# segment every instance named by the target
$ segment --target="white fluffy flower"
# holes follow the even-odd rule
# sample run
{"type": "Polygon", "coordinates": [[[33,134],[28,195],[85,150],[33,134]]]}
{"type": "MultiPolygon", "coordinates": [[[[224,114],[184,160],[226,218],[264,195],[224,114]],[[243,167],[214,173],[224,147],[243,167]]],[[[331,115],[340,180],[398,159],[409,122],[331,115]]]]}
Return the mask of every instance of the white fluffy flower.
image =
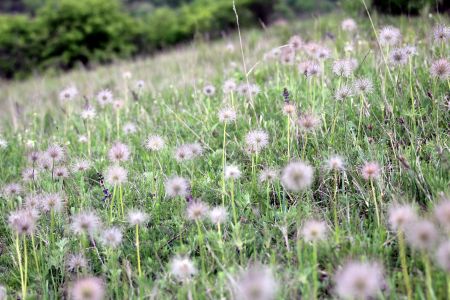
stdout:
{"type": "Polygon", "coordinates": [[[306,163],[299,161],[289,163],[283,170],[281,180],[285,188],[289,190],[294,192],[298,192],[307,188],[312,185],[313,179],[314,171],[312,167],[306,163]]]}
{"type": "Polygon", "coordinates": [[[166,196],[170,198],[173,198],[178,196],[185,197],[189,195],[190,189],[189,181],[184,178],[178,176],[174,176],[166,180],[165,185],[166,196]]]}
{"type": "Polygon", "coordinates": [[[326,238],[327,230],[327,226],[325,222],[321,221],[314,220],[310,220],[304,223],[301,233],[306,242],[317,242],[325,239],[326,238]]]}
{"type": "Polygon", "coordinates": [[[381,290],[383,282],[383,272],[381,267],[379,264],[370,262],[348,262],[342,269],[337,272],[335,280],[336,282],[336,291],[339,296],[344,299],[368,299],[377,295],[381,290]]]}
{"type": "Polygon", "coordinates": [[[170,272],[178,281],[183,282],[187,281],[198,272],[192,260],[187,257],[177,256],[172,259],[170,263],[170,272]]]}
{"type": "Polygon", "coordinates": [[[229,165],[225,167],[224,174],[226,179],[231,179],[235,180],[239,178],[241,176],[241,172],[239,168],[239,167],[233,165],[229,165]]]}

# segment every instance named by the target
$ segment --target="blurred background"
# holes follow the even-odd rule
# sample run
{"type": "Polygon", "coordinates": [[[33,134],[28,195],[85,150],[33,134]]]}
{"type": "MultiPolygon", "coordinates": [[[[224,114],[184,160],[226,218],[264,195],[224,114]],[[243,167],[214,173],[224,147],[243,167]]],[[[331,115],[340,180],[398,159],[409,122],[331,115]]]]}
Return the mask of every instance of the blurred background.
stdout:
{"type": "MultiPolygon", "coordinates": [[[[236,21],[232,6],[232,0],[0,0],[0,77],[4,79],[23,78],[44,72],[66,70],[74,68],[91,68],[99,64],[110,63],[118,59],[130,59],[150,55],[159,51],[196,39],[203,39],[207,40],[225,36],[236,29],[236,21]]],[[[333,11],[343,11],[350,16],[363,16],[365,12],[360,0],[236,0],[241,28],[256,27],[264,27],[274,23],[287,22],[300,18],[312,17],[333,11]]],[[[450,0],[365,0],[373,14],[406,14],[410,16],[437,12],[449,14],[450,0]]]]}

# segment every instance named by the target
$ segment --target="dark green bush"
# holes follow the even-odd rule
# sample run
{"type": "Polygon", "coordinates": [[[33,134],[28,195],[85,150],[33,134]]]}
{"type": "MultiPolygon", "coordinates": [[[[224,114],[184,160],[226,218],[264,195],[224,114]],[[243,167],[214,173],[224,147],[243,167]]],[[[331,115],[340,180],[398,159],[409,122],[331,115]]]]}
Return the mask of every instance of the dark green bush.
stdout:
{"type": "MultiPolygon", "coordinates": [[[[375,10],[381,13],[397,15],[401,14],[416,15],[420,14],[421,12],[434,11],[439,11],[440,13],[444,13],[450,9],[450,1],[446,0],[365,0],[366,5],[368,6],[369,10],[375,10]]],[[[345,12],[351,15],[366,15],[366,12],[361,0],[339,0],[339,4],[345,12]]]]}
{"type": "Polygon", "coordinates": [[[137,26],[132,18],[123,12],[118,1],[112,0],[55,0],[48,2],[46,6],[39,10],[37,21],[45,32],[42,37],[45,42],[45,48],[41,55],[41,66],[48,67],[72,68],[77,63],[87,64],[91,62],[108,62],[117,57],[127,57],[139,51],[133,42],[139,32],[136,32],[137,26]]]}
{"type": "Polygon", "coordinates": [[[433,0],[372,0],[372,4],[374,8],[383,13],[396,14],[406,14],[415,15],[419,13],[424,8],[432,6],[437,1],[433,0]]]}
{"type": "Polygon", "coordinates": [[[34,20],[29,20],[28,17],[20,15],[2,15],[0,18],[0,77],[10,78],[14,76],[21,77],[28,73],[32,72],[34,68],[38,65],[40,52],[42,51],[42,45],[39,40],[40,32],[40,28],[34,20]]]}

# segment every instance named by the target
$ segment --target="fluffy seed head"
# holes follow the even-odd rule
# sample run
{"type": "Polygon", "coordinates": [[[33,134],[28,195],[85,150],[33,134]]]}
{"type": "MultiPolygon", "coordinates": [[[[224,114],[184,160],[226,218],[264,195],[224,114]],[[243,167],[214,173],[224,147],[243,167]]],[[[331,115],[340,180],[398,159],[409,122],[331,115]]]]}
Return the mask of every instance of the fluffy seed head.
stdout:
{"type": "Polygon", "coordinates": [[[36,224],[38,216],[36,211],[31,210],[27,209],[21,209],[13,212],[9,215],[8,220],[9,225],[14,232],[20,235],[29,235],[33,234],[36,228],[36,224]]]}
{"type": "Polygon", "coordinates": [[[381,174],[381,169],[380,165],[376,162],[373,162],[369,161],[364,164],[361,169],[361,176],[366,180],[374,180],[379,178],[381,174]]]}
{"type": "Polygon", "coordinates": [[[228,213],[225,207],[221,206],[215,206],[217,207],[213,207],[209,212],[209,218],[212,223],[217,225],[226,223],[226,222],[228,218],[228,213]]]}
{"type": "Polygon", "coordinates": [[[137,82],[136,80],[135,87],[138,90],[142,90],[145,86],[145,82],[142,80],[138,80],[137,82]]]}
{"type": "Polygon", "coordinates": [[[285,102],[283,106],[283,110],[282,110],[284,115],[291,116],[295,116],[296,114],[296,108],[295,104],[294,104],[290,102],[285,102]]]}
{"type": "Polygon", "coordinates": [[[49,193],[42,196],[42,209],[44,212],[48,212],[52,211],[57,213],[61,212],[64,206],[64,195],[61,193],[49,193]]]}
{"type": "Polygon", "coordinates": [[[112,103],[112,107],[117,111],[121,109],[125,106],[125,104],[123,100],[114,100],[112,103]]]}
{"type": "Polygon", "coordinates": [[[101,90],[97,95],[97,100],[100,106],[103,107],[107,105],[112,103],[113,99],[113,96],[111,91],[109,90],[101,90]]]}
{"type": "Polygon", "coordinates": [[[371,262],[349,262],[338,271],[335,277],[336,287],[336,292],[341,298],[348,299],[368,299],[375,296],[381,291],[383,282],[383,272],[381,267],[379,264],[371,262]]]}
{"type": "Polygon", "coordinates": [[[234,79],[229,79],[225,81],[222,88],[224,94],[228,94],[233,92],[236,91],[237,87],[237,85],[234,79]]]}
{"type": "Polygon", "coordinates": [[[188,205],[186,211],[186,215],[189,220],[195,221],[203,219],[207,216],[209,209],[208,205],[203,202],[202,201],[197,199],[198,200],[191,201],[188,205]]]}
{"type": "Polygon", "coordinates": [[[127,170],[122,167],[117,165],[113,165],[113,166],[108,167],[106,171],[105,179],[107,183],[114,186],[116,185],[120,185],[127,182],[128,174],[127,170]]]}
{"type": "Polygon", "coordinates": [[[334,61],[332,68],[333,73],[338,76],[347,78],[351,76],[358,65],[356,60],[354,59],[342,59],[334,61]]]}
{"type": "Polygon", "coordinates": [[[270,300],[275,299],[278,290],[279,284],[275,278],[271,269],[267,266],[256,264],[250,266],[245,270],[241,271],[232,281],[231,286],[235,296],[235,299],[250,300],[270,300]]]}
{"type": "Polygon", "coordinates": [[[236,180],[240,178],[241,174],[241,172],[238,166],[232,165],[225,166],[224,174],[225,178],[225,179],[229,179],[236,180]]]}
{"type": "Polygon", "coordinates": [[[185,197],[189,195],[190,191],[190,185],[188,181],[184,178],[178,176],[174,176],[166,180],[165,184],[165,188],[166,196],[170,198],[173,198],[178,196],[183,197],[185,197]]]}
{"type": "Polygon", "coordinates": [[[22,179],[24,182],[28,182],[37,180],[39,172],[37,169],[31,168],[27,168],[22,171],[22,179]]]}
{"type": "Polygon", "coordinates": [[[170,271],[171,275],[175,277],[175,279],[176,279],[181,282],[185,282],[192,278],[197,272],[197,270],[192,260],[187,257],[181,256],[176,256],[171,260],[170,265],[170,271]]]}
{"type": "Polygon", "coordinates": [[[39,168],[44,171],[48,171],[51,170],[54,163],[50,157],[49,157],[47,153],[44,153],[39,159],[38,164],[39,168]]]}
{"type": "Polygon", "coordinates": [[[104,246],[111,248],[116,248],[121,244],[123,235],[120,229],[116,227],[110,227],[112,228],[105,229],[101,234],[101,241],[104,246]]]}
{"type": "Polygon", "coordinates": [[[450,241],[447,241],[443,243],[437,248],[436,255],[436,260],[439,267],[445,271],[445,272],[450,273],[450,241]]]}
{"type": "Polygon", "coordinates": [[[405,229],[406,237],[407,242],[409,243],[411,247],[416,249],[422,251],[430,250],[436,244],[438,237],[438,233],[436,228],[432,222],[425,220],[420,220],[413,222],[409,223],[405,229]]]}
{"type": "Polygon", "coordinates": [[[165,144],[165,142],[163,138],[161,136],[157,135],[153,135],[148,137],[145,143],[145,148],[150,151],[160,151],[164,148],[165,144]]]}
{"type": "Polygon", "coordinates": [[[63,166],[59,166],[54,168],[54,174],[55,178],[60,179],[64,179],[69,177],[69,172],[67,168],[68,167],[63,166]]]}
{"type": "Polygon", "coordinates": [[[299,72],[309,78],[310,77],[312,77],[317,76],[321,74],[321,69],[319,65],[315,62],[311,61],[307,61],[299,64],[298,67],[299,72]]]}
{"type": "Polygon", "coordinates": [[[131,79],[132,77],[132,73],[129,71],[123,71],[122,74],[122,78],[126,80],[131,79]]]}
{"type": "Polygon", "coordinates": [[[88,139],[86,135],[79,135],[78,138],[78,142],[81,143],[87,143],[88,141],[88,139]]]}
{"type": "Polygon", "coordinates": [[[62,102],[66,102],[70,101],[74,99],[78,93],[78,91],[76,87],[72,86],[66,88],[59,93],[59,100],[62,102]]]}
{"type": "Polygon", "coordinates": [[[192,159],[193,157],[190,147],[186,144],[184,145],[182,145],[176,149],[174,154],[175,158],[178,162],[186,161],[192,159]]]}
{"type": "Polygon", "coordinates": [[[266,168],[262,170],[259,176],[259,181],[262,183],[269,182],[267,183],[273,182],[279,178],[279,170],[274,169],[270,168],[266,168]]]}
{"type": "Polygon", "coordinates": [[[84,172],[90,169],[91,165],[91,163],[89,160],[83,159],[79,159],[75,161],[72,166],[72,170],[74,173],[79,172],[84,172]]]}
{"type": "Polygon", "coordinates": [[[403,50],[408,59],[415,55],[417,55],[417,48],[414,46],[408,45],[404,47],[403,50]]]}
{"type": "Polygon", "coordinates": [[[220,110],[218,114],[219,121],[223,123],[230,123],[235,121],[237,115],[235,110],[229,107],[225,107],[220,110]]]}
{"type": "Polygon", "coordinates": [[[137,132],[137,126],[133,123],[131,122],[127,122],[129,123],[125,123],[123,127],[123,131],[125,135],[129,135],[133,134],[137,132]]]}
{"type": "Polygon", "coordinates": [[[0,149],[6,149],[8,145],[8,142],[4,139],[0,137],[0,149]]]}
{"type": "Polygon", "coordinates": [[[86,259],[82,253],[78,253],[80,254],[71,254],[67,257],[66,262],[66,266],[69,272],[76,272],[81,271],[81,270],[86,268],[88,263],[86,259]]]}
{"type": "Polygon", "coordinates": [[[401,66],[405,65],[408,61],[408,56],[403,48],[396,48],[398,49],[394,49],[390,52],[389,57],[390,63],[394,66],[401,66]]]}
{"type": "Polygon", "coordinates": [[[359,78],[355,80],[353,84],[353,89],[356,94],[360,95],[364,95],[369,94],[373,92],[373,84],[371,80],[367,78],[359,78]]]}
{"type": "Polygon", "coordinates": [[[251,84],[243,83],[239,85],[237,89],[239,95],[246,97],[256,96],[259,92],[260,90],[257,84],[251,84]]]}
{"type": "Polygon", "coordinates": [[[251,149],[255,152],[258,153],[269,145],[269,136],[267,132],[263,130],[252,130],[246,135],[245,140],[247,147],[251,149]]]}
{"type": "Polygon", "coordinates": [[[299,118],[297,122],[301,130],[305,131],[306,132],[311,132],[315,130],[319,126],[321,122],[319,117],[312,113],[303,113],[299,118]]]}
{"type": "Polygon", "coordinates": [[[203,146],[199,143],[190,143],[192,144],[187,144],[187,146],[192,154],[192,158],[195,158],[201,156],[203,153],[203,146]]]}
{"type": "Polygon", "coordinates": [[[87,106],[82,110],[81,115],[80,113],[82,119],[87,120],[91,120],[95,118],[96,116],[96,111],[94,107],[92,106],[87,106]]]}
{"type": "Polygon", "coordinates": [[[281,179],[283,186],[287,189],[293,192],[298,192],[310,187],[313,181],[314,170],[311,166],[301,161],[298,161],[290,163],[283,169],[281,179]]]}
{"type": "Polygon", "coordinates": [[[301,232],[301,234],[306,242],[316,242],[321,241],[326,239],[327,230],[327,226],[325,222],[321,221],[313,220],[308,220],[303,226],[301,232]]]}
{"type": "Polygon", "coordinates": [[[147,223],[149,219],[149,215],[141,211],[137,210],[133,210],[129,211],[127,216],[128,222],[131,226],[135,226],[137,225],[141,226],[146,224],[147,223]]]}
{"type": "Polygon", "coordinates": [[[72,217],[72,221],[70,225],[71,230],[77,235],[81,235],[85,234],[91,236],[98,230],[101,224],[101,222],[99,218],[95,213],[91,212],[82,212],[78,213],[72,217]]]}
{"type": "Polygon", "coordinates": [[[70,295],[71,295],[70,299],[77,300],[100,300],[104,299],[105,293],[105,284],[103,280],[97,277],[88,277],[82,278],[74,282],[70,289],[70,295]]]}
{"type": "Polygon", "coordinates": [[[316,53],[316,55],[315,57],[319,60],[324,60],[329,58],[331,54],[331,50],[324,46],[320,46],[322,47],[319,47],[316,53]]]}
{"type": "Polygon", "coordinates": [[[345,170],[345,161],[341,156],[337,155],[332,155],[326,160],[325,164],[325,168],[327,171],[334,172],[341,172],[345,170]]]}
{"type": "Polygon", "coordinates": [[[401,39],[401,34],[399,29],[392,26],[387,26],[383,28],[382,28],[379,34],[379,38],[381,46],[382,45],[391,46],[395,45],[399,43],[401,39]]]}
{"type": "Polygon", "coordinates": [[[285,65],[293,65],[295,61],[295,50],[291,46],[288,46],[281,48],[281,52],[280,59],[281,63],[285,65]]]}
{"type": "Polygon", "coordinates": [[[434,41],[437,43],[445,43],[449,41],[450,39],[450,27],[445,25],[446,24],[438,24],[440,25],[436,25],[433,29],[433,33],[434,41]]]}
{"type": "Polygon", "coordinates": [[[212,85],[207,85],[203,88],[203,92],[206,96],[210,97],[214,95],[215,93],[215,87],[212,85]]]}
{"type": "Polygon", "coordinates": [[[28,161],[34,166],[39,160],[42,154],[40,152],[36,151],[31,151],[27,156],[28,161]]]}
{"type": "Polygon", "coordinates": [[[357,25],[355,21],[353,19],[349,18],[347,19],[346,19],[341,22],[341,26],[342,30],[348,32],[352,32],[356,30],[357,29],[357,25]]]}
{"type": "Polygon", "coordinates": [[[446,59],[440,59],[433,62],[430,69],[430,74],[431,72],[432,77],[442,80],[447,80],[450,76],[450,64],[448,60],[446,59]]]}
{"type": "Polygon", "coordinates": [[[108,157],[111,162],[116,163],[124,162],[128,160],[130,156],[130,151],[128,146],[122,143],[118,142],[116,142],[110,149],[108,153],[108,157]]]}
{"type": "Polygon", "coordinates": [[[41,209],[43,202],[45,198],[45,195],[39,194],[29,194],[25,196],[24,205],[25,208],[29,210],[33,210],[38,211],[41,209]]]}
{"type": "Polygon", "coordinates": [[[22,186],[18,183],[10,183],[6,185],[5,185],[2,190],[4,196],[7,197],[15,197],[21,194],[23,190],[22,186]]]}
{"type": "Polygon", "coordinates": [[[396,231],[400,230],[404,231],[407,225],[417,220],[417,216],[416,211],[412,205],[406,204],[393,204],[389,209],[388,214],[389,218],[388,221],[390,226],[392,230],[396,231]]]}
{"type": "Polygon", "coordinates": [[[303,41],[300,36],[296,35],[294,35],[289,39],[288,43],[293,49],[297,51],[300,50],[303,44],[303,41]]]}
{"type": "Polygon", "coordinates": [[[58,162],[64,159],[64,155],[65,153],[63,147],[57,144],[52,144],[54,145],[51,145],[47,148],[46,155],[51,158],[54,162],[58,162]]]}
{"type": "Polygon", "coordinates": [[[7,300],[7,291],[5,287],[1,285],[0,286],[0,300],[7,300]]]}
{"type": "Polygon", "coordinates": [[[343,101],[351,97],[352,95],[352,89],[347,85],[342,85],[342,86],[338,88],[334,94],[334,99],[336,99],[338,101],[343,101]]]}
{"type": "Polygon", "coordinates": [[[450,199],[443,197],[443,198],[439,203],[435,205],[434,212],[435,217],[442,227],[443,227],[447,230],[450,230],[450,199]]]}

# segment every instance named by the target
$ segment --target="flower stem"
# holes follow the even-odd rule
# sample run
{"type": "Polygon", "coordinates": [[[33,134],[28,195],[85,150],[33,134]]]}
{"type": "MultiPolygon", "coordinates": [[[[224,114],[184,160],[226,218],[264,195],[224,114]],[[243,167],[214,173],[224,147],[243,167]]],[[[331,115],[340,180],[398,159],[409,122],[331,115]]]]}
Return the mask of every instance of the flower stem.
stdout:
{"type": "Polygon", "coordinates": [[[140,256],[140,250],[139,233],[139,226],[140,225],[136,224],[135,229],[136,248],[137,261],[138,269],[138,273],[139,277],[142,277],[141,263],[140,256]]]}
{"type": "Polygon", "coordinates": [[[31,239],[33,251],[33,255],[36,267],[37,272],[40,274],[40,269],[37,256],[36,248],[35,244],[35,240],[34,235],[31,235],[31,239]]]}
{"type": "Polygon", "coordinates": [[[422,258],[425,268],[426,283],[427,291],[427,299],[435,299],[432,285],[431,268],[429,259],[427,254],[426,253],[422,253],[422,258]]]}
{"type": "Polygon", "coordinates": [[[204,250],[205,250],[204,247],[203,236],[199,221],[197,219],[196,222],[199,240],[199,249],[201,260],[202,271],[203,275],[206,275],[206,267],[205,262],[206,256],[204,250]]]}
{"type": "Polygon", "coordinates": [[[121,213],[123,219],[124,217],[124,209],[123,198],[122,185],[119,185],[119,199],[121,207],[121,213]]]}
{"type": "Polygon", "coordinates": [[[334,180],[333,199],[332,198],[333,206],[333,217],[334,221],[335,237],[336,244],[339,244],[339,224],[337,212],[337,190],[338,180],[337,171],[335,171],[334,174],[334,180]]]}
{"type": "Polygon", "coordinates": [[[116,186],[114,186],[113,191],[112,198],[111,196],[110,203],[110,219],[109,217],[110,221],[109,219],[110,223],[112,220],[112,214],[114,203],[116,192],[116,186]]]}
{"type": "Polygon", "coordinates": [[[378,205],[376,195],[375,188],[373,184],[373,180],[370,180],[370,182],[372,193],[373,200],[375,208],[377,222],[377,226],[380,227],[380,217],[378,205]]]}
{"type": "Polygon", "coordinates": [[[235,203],[234,194],[234,181],[235,180],[231,179],[231,202],[233,214],[234,225],[238,224],[237,223],[237,216],[235,203]]]}
{"type": "Polygon", "coordinates": [[[407,298],[408,300],[412,300],[412,291],[411,286],[410,279],[407,266],[406,253],[404,237],[403,231],[399,230],[397,234],[399,246],[400,257],[401,261],[401,265],[403,276],[403,278],[407,293],[407,298]]]}
{"type": "Polygon", "coordinates": [[[290,159],[290,122],[291,124],[290,120],[290,116],[288,114],[287,119],[287,161],[291,160],[290,159]]]}
{"type": "Polygon", "coordinates": [[[22,296],[25,300],[26,296],[26,285],[25,285],[23,269],[22,263],[22,259],[19,242],[19,235],[20,234],[16,233],[15,242],[17,258],[19,266],[19,270],[21,282],[22,296]]]}
{"type": "Polygon", "coordinates": [[[27,282],[28,278],[28,257],[27,244],[27,240],[26,235],[23,235],[23,239],[24,263],[24,284],[25,294],[23,298],[26,299],[27,282]]]}
{"type": "Polygon", "coordinates": [[[222,161],[222,205],[224,205],[225,199],[225,174],[226,156],[226,130],[227,124],[225,121],[223,131],[223,142],[222,161]]]}
{"type": "Polygon", "coordinates": [[[305,141],[303,145],[302,158],[302,160],[305,160],[306,149],[308,141],[308,136],[309,135],[305,134],[305,141]]]}
{"type": "Polygon", "coordinates": [[[313,242],[313,266],[314,264],[313,271],[313,299],[318,299],[318,267],[317,250],[317,246],[316,242],[313,242]]]}

